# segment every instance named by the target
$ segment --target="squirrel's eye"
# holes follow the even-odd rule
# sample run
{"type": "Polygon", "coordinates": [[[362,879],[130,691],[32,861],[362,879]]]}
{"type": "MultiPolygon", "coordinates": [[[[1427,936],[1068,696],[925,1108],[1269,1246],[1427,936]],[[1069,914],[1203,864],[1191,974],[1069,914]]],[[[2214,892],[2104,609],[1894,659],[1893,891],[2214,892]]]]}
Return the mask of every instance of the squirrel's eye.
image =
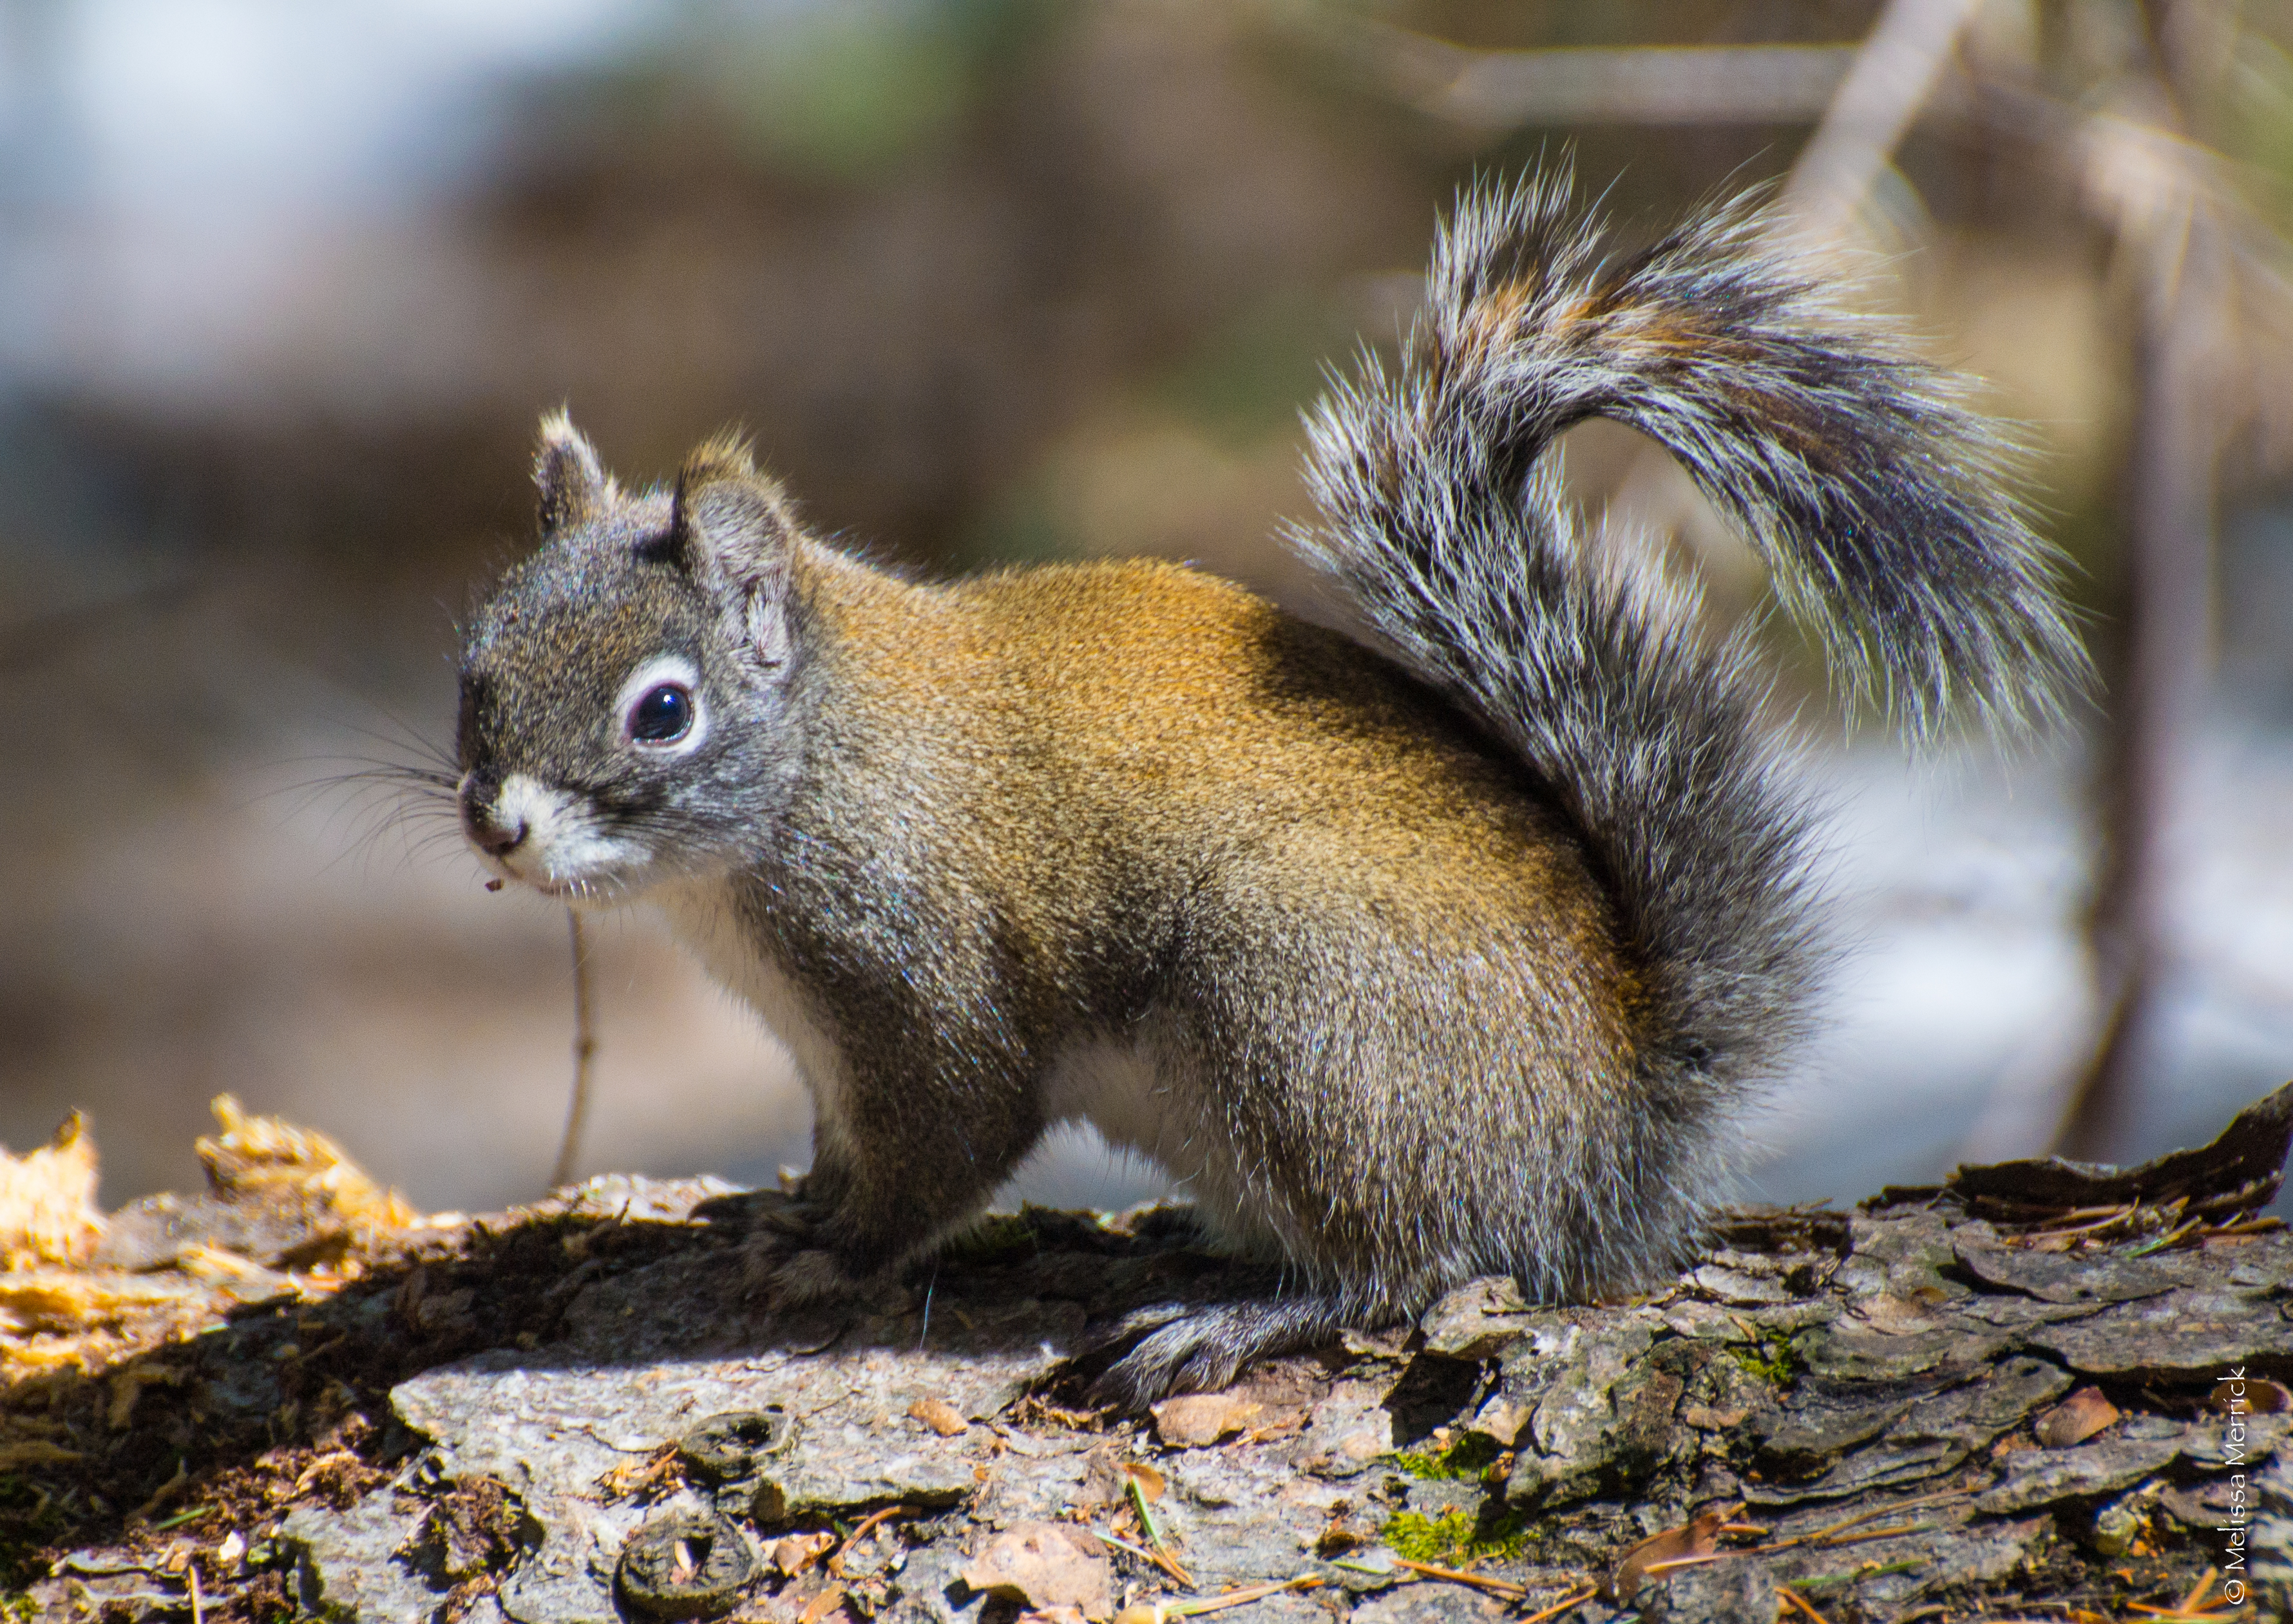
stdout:
{"type": "Polygon", "coordinates": [[[693,727],[695,707],[692,692],[681,683],[665,683],[648,690],[632,707],[628,719],[629,735],[634,741],[653,744],[672,743],[683,738],[693,727]]]}

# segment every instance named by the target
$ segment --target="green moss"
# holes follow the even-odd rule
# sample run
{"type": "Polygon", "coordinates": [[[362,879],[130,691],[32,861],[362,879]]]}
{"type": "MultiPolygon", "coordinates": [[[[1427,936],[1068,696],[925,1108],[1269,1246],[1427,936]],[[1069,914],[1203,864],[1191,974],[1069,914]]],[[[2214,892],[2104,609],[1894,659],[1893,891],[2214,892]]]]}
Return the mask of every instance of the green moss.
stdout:
{"type": "Polygon", "coordinates": [[[1805,1361],[1788,1337],[1778,1333],[1768,1333],[1753,1341],[1728,1345],[1727,1352],[1746,1373],[1773,1387],[1789,1387],[1805,1369],[1805,1361]]]}
{"type": "Polygon", "coordinates": [[[1398,1468],[1409,1477],[1425,1481],[1454,1481],[1478,1478],[1485,1475],[1502,1452],[1499,1444],[1484,1434],[1466,1432],[1443,1450],[1431,1452],[1403,1450],[1391,1457],[1398,1468]]]}
{"type": "Polygon", "coordinates": [[[1409,1561],[1443,1566],[1455,1566],[1472,1560],[1515,1558],[1520,1555],[1526,1540],[1527,1523],[1518,1513],[1495,1507],[1485,1509],[1479,1518],[1460,1507],[1435,1516],[1415,1512],[1398,1512],[1381,1530],[1381,1541],[1397,1555],[1409,1561]]]}
{"type": "MultiPolygon", "coordinates": [[[[1461,1507],[1437,1515],[1416,1511],[1399,1511],[1383,1525],[1380,1539],[1398,1556],[1415,1562],[1449,1567],[1477,1559],[1518,1557],[1523,1547],[1527,1525],[1520,1515],[1506,1507],[1501,1496],[1492,1495],[1477,1513],[1461,1507]]],[[[1398,1451],[1390,1458],[1406,1475],[1422,1481],[1495,1481],[1503,1448],[1483,1434],[1463,1433],[1443,1449],[1398,1451]]]]}
{"type": "Polygon", "coordinates": [[[1795,1590],[1820,1594],[1845,1588],[1869,1579],[1917,1571],[1924,1563],[1917,1559],[1905,1559],[1886,1564],[1868,1564],[1851,1573],[1820,1575],[1786,1581],[1788,1588],[1795,1590]]]}

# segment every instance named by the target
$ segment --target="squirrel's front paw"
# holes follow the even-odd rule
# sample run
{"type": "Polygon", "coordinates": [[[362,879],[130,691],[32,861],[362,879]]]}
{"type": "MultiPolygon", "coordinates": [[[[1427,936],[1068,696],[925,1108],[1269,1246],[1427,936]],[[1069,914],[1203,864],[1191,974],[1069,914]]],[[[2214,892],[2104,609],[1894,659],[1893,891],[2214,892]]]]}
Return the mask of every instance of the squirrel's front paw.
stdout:
{"type": "Polygon", "coordinates": [[[792,1256],[816,1245],[817,1223],[806,1209],[790,1205],[760,1214],[740,1246],[742,1291],[746,1297],[770,1296],[775,1277],[792,1256]]]}
{"type": "Polygon", "coordinates": [[[782,1310],[852,1297],[861,1289],[861,1282],[849,1274],[837,1256],[825,1250],[802,1250],[786,1257],[772,1268],[764,1286],[766,1298],[772,1309],[782,1310]]]}

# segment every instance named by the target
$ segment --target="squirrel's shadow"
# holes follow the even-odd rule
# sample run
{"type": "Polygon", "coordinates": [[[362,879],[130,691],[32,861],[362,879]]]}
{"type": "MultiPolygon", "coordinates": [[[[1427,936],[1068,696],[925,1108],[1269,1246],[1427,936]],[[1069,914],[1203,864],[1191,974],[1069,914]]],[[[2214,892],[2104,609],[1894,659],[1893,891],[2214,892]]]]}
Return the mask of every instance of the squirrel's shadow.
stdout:
{"type": "MultiPolygon", "coordinates": [[[[410,1241],[383,1240],[330,1297],[276,1296],[233,1307],[218,1324],[93,1370],[58,1369],[17,1383],[0,1401],[0,1589],[43,1577],[51,1556],[78,1547],[164,1547],[184,1531],[212,1542],[234,1527],[247,1535],[312,1495],[342,1507],[391,1477],[430,1442],[393,1410],[392,1389],[424,1374],[485,1354],[485,1364],[541,1371],[786,1356],[922,1355],[942,1369],[969,1360],[1028,1371],[1025,1385],[1056,1402],[1080,1404],[1090,1381],[1165,1309],[1263,1292],[1280,1284],[1276,1273],[1205,1253],[1187,1208],[1163,1205],[1109,1219],[1035,1208],[990,1216],[931,1256],[850,1299],[776,1311],[763,1302],[749,1250],[783,1197],[685,1181],[626,1181],[652,1198],[612,1208],[566,1198],[410,1241]]],[[[217,1222],[244,1226],[245,1216],[216,1208],[217,1222]]]]}

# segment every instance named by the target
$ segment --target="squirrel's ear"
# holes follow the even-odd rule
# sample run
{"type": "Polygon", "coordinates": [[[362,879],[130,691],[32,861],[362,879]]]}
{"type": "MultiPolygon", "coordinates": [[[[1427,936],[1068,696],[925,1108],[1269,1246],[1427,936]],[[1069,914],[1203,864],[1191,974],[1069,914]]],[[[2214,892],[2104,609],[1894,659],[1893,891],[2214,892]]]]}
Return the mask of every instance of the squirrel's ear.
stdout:
{"type": "Polygon", "coordinates": [[[591,443],[573,426],[564,408],[546,415],[541,421],[534,471],[539,495],[539,529],[544,537],[601,516],[613,498],[614,488],[591,443]]]}
{"type": "Polygon", "coordinates": [[[674,556],[700,578],[719,584],[739,609],[749,643],[763,663],[775,666],[785,657],[788,636],[784,611],[796,526],[784,495],[773,481],[756,471],[744,444],[732,436],[718,436],[699,448],[686,461],[675,485],[668,542],[674,556]]]}

